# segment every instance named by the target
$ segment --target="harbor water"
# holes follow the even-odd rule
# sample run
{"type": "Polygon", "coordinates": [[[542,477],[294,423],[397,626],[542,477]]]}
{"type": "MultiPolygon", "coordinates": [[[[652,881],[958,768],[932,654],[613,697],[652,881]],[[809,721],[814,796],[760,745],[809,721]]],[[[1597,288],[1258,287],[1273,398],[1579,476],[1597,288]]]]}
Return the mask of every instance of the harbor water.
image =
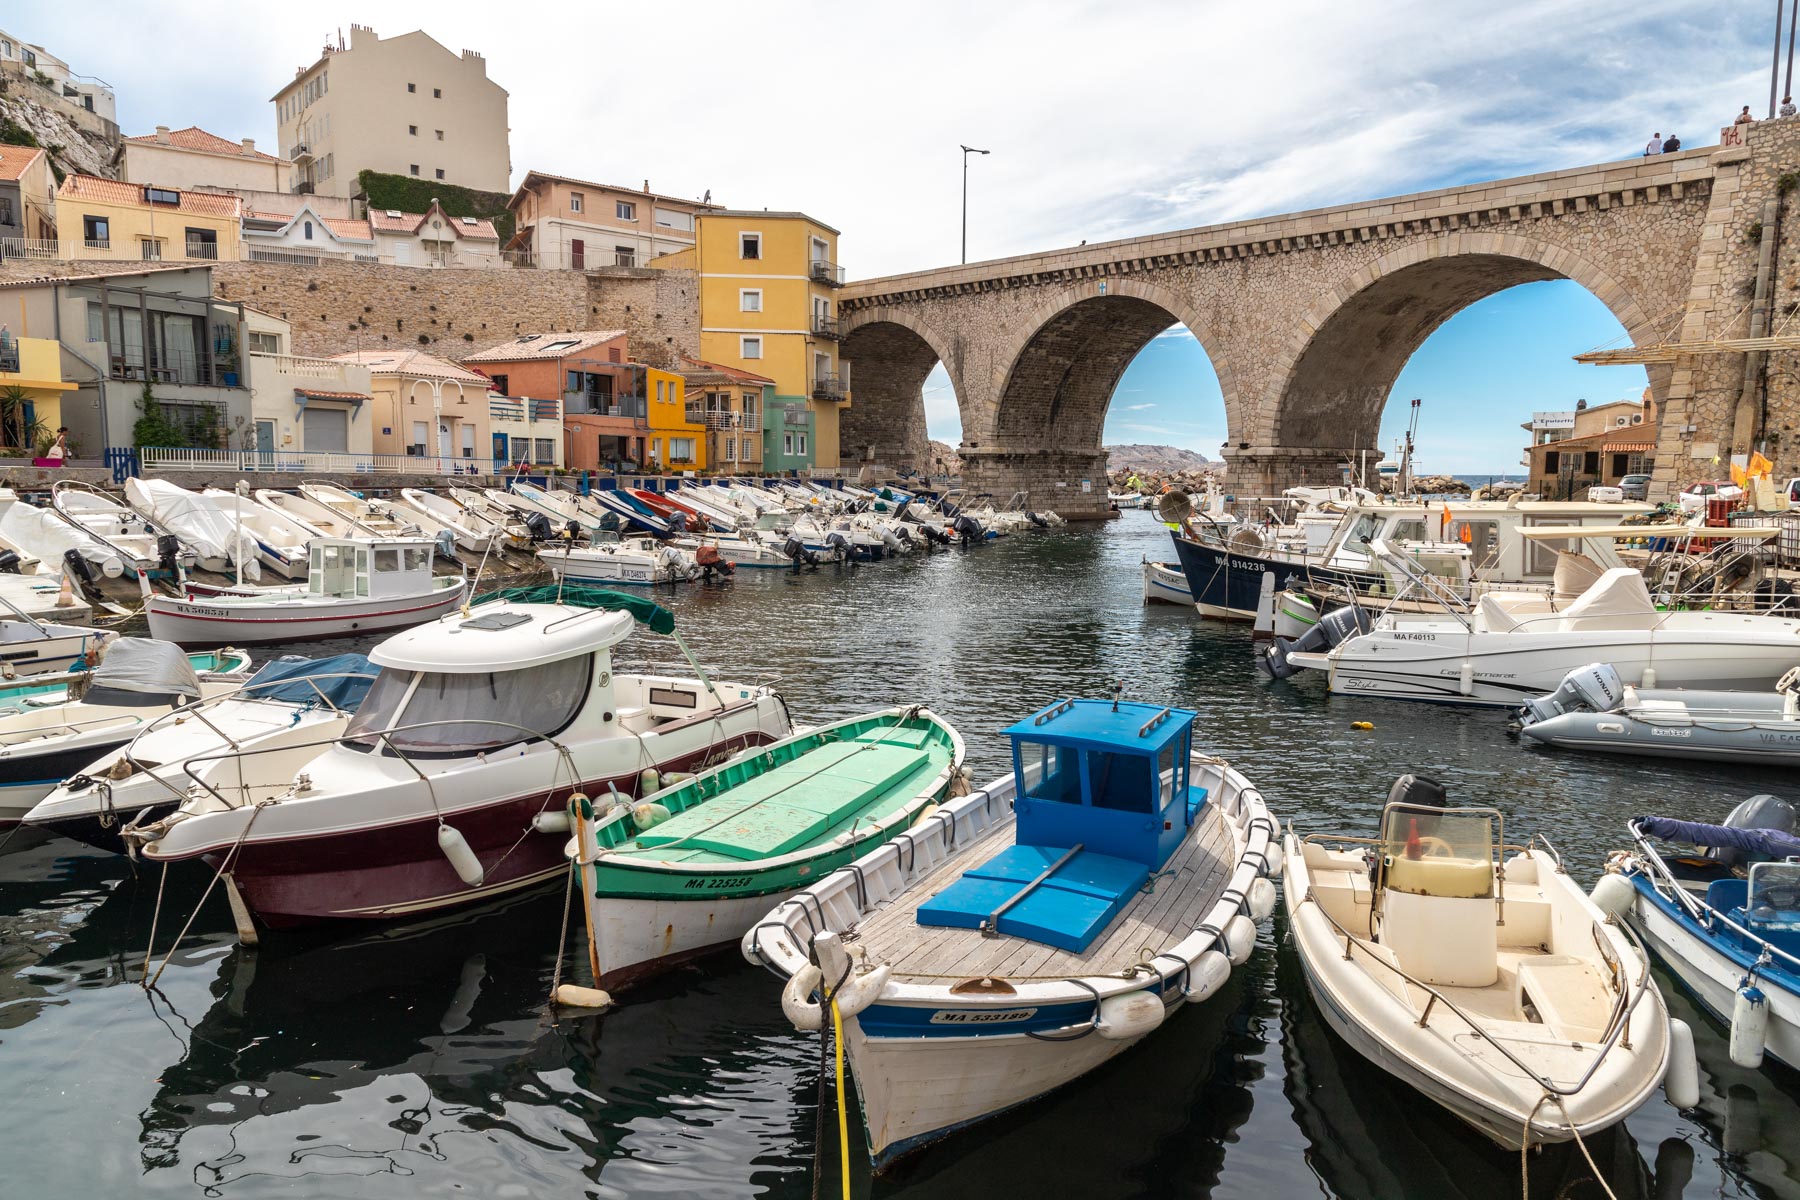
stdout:
{"type": "MultiPolygon", "coordinates": [[[[225,1197],[809,1197],[820,1156],[819,1196],[838,1194],[836,1106],[820,1111],[820,1044],[782,1019],[776,979],[727,955],[631,991],[605,1016],[553,1022],[544,1005],[558,953],[560,889],[429,923],[269,935],[257,950],[238,947],[222,895],[209,896],[153,993],[139,987],[161,873],[28,832],[0,854],[0,1195],[37,1198],[122,1194],[225,1197]]],[[[977,783],[1007,769],[1003,726],[1063,696],[1110,694],[1198,709],[1198,737],[1240,767],[1296,829],[1370,834],[1393,778],[1411,770],[1444,780],[1452,800],[1503,811],[1509,841],[1545,834],[1587,885],[1636,813],[1714,820],[1755,791],[1800,792],[1783,774],[1525,749],[1506,734],[1507,715],[1327,696],[1318,676],[1271,684],[1253,668],[1247,627],[1203,622],[1189,609],[1141,606],[1140,558],[1172,558],[1168,534],[1144,511],[1101,527],[1037,532],[906,561],[759,573],[662,593],[699,660],[729,680],[777,676],[797,720],[814,721],[901,702],[927,702],[963,732],[977,783]]],[[[870,1178],[854,1113],[850,1123],[855,1194],[886,1197],[1339,1196],[1343,1197],[1517,1197],[1521,1164],[1339,1043],[1313,1010],[1278,914],[1248,965],[1216,996],[1086,1079],[870,1178]]],[[[1800,1196],[1800,1081],[1778,1069],[1748,1072],[1729,1063],[1722,1034],[1662,977],[1674,1013],[1696,1026],[1703,1105],[1684,1115],[1658,1096],[1588,1148],[1617,1196],[1800,1196]]],[[[1602,1196],[1578,1150],[1563,1146],[1532,1157],[1531,1195],[1602,1196]]],[[[158,955],[203,895],[210,871],[169,871],[160,902],[158,955]]],[[[618,669],[680,663],[672,646],[646,633],[621,648],[618,669]]]]}

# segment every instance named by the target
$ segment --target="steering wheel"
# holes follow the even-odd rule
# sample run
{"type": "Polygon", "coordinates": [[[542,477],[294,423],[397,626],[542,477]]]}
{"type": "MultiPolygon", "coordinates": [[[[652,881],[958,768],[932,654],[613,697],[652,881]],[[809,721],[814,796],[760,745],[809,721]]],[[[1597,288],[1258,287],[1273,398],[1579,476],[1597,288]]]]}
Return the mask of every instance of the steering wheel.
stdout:
{"type": "Polygon", "coordinates": [[[1426,857],[1455,857],[1455,851],[1451,844],[1444,839],[1435,836],[1421,835],[1416,839],[1426,857]]]}

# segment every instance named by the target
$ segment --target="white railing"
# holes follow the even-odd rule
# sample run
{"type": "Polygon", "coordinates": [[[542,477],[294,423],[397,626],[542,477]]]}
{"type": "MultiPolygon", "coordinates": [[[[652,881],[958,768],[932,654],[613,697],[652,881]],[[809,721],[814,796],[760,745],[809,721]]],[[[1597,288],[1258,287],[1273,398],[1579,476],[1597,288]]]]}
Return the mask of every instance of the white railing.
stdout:
{"type": "Polygon", "coordinates": [[[702,414],[689,409],[686,419],[689,424],[704,421],[706,428],[713,429],[737,430],[752,433],[759,432],[762,427],[759,413],[743,413],[727,410],[708,410],[702,414]]]}
{"type": "Polygon", "coordinates": [[[370,453],[240,450],[146,447],[139,451],[140,462],[146,471],[280,472],[323,475],[348,474],[430,476],[494,474],[494,464],[487,459],[446,456],[420,456],[370,453]]]}
{"type": "Polygon", "coordinates": [[[347,364],[326,358],[259,352],[252,352],[249,356],[254,371],[259,372],[265,369],[294,376],[346,384],[350,383],[347,364]]]}
{"type": "Polygon", "coordinates": [[[60,258],[59,243],[54,239],[34,239],[9,237],[0,239],[0,259],[21,259],[54,260],[60,258]]]}

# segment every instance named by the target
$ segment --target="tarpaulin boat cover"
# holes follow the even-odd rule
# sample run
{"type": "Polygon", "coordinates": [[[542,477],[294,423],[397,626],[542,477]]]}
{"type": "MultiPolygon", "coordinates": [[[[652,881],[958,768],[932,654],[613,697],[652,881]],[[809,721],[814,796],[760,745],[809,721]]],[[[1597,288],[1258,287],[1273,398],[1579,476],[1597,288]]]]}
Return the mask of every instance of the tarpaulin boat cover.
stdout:
{"type": "Polygon", "coordinates": [[[84,559],[97,563],[119,556],[114,550],[97,537],[68,523],[50,511],[21,502],[9,506],[0,518],[0,536],[23,552],[60,567],[64,551],[76,549],[84,559]]]}
{"type": "Polygon", "coordinates": [[[173,643],[147,638],[119,638],[112,643],[90,679],[93,686],[162,696],[177,695],[197,700],[201,693],[200,683],[186,652],[173,643]]]}
{"type": "Polygon", "coordinates": [[[1663,840],[1713,848],[1730,847],[1760,859],[1775,860],[1800,854],[1800,838],[1773,830],[1740,828],[1646,816],[1634,822],[1641,832],[1663,840]]]}
{"type": "Polygon", "coordinates": [[[474,599],[476,605],[495,600],[505,600],[517,603],[556,604],[627,612],[653,632],[666,635],[674,633],[675,623],[672,613],[647,598],[625,594],[603,588],[566,583],[502,589],[482,594],[474,599]]]}
{"type": "Polygon", "coordinates": [[[323,703],[321,696],[343,711],[352,712],[357,709],[369,690],[379,669],[364,655],[349,653],[318,659],[287,655],[270,662],[257,671],[242,691],[248,697],[294,703],[323,703]]]}
{"type": "MultiPolygon", "coordinates": [[[[185,545],[203,557],[235,560],[238,535],[235,521],[210,498],[190,491],[166,480],[132,478],[125,483],[125,494],[132,507],[149,518],[159,529],[173,534],[185,545]]],[[[243,539],[247,555],[253,555],[256,549],[255,534],[246,530],[243,539]]]]}

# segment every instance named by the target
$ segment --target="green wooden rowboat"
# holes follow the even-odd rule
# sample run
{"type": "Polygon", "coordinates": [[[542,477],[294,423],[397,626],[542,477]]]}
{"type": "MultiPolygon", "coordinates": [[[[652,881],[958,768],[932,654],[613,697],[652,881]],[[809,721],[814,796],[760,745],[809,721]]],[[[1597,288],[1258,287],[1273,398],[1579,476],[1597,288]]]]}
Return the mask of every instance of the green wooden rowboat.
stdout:
{"type": "Polygon", "coordinates": [[[964,744],[954,729],[927,708],[893,708],[820,726],[756,750],[629,804],[601,805],[592,825],[578,814],[572,850],[579,860],[595,974],[602,987],[614,988],[698,954],[732,945],[782,897],[849,863],[911,825],[926,807],[961,791],[964,744]]]}

